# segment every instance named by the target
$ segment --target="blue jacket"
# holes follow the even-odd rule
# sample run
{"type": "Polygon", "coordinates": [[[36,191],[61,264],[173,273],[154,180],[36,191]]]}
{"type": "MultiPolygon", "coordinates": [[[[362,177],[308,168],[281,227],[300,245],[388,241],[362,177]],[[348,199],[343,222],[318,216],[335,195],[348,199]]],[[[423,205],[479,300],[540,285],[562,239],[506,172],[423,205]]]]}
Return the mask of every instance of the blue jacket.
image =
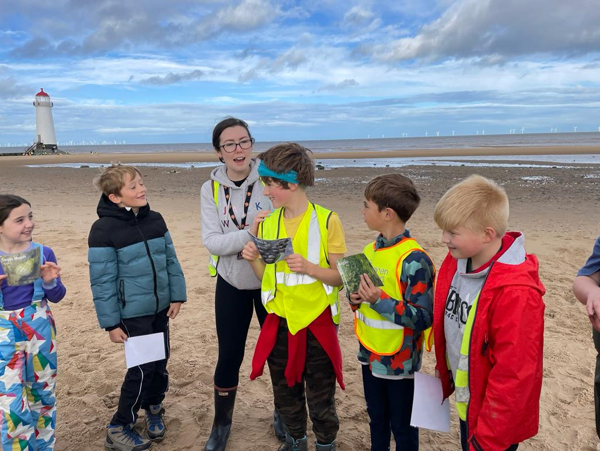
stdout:
{"type": "Polygon", "coordinates": [[[160,214],[151,210],[148,205],[139,209],[138,214],[116,205],[103,195],[100,200],[97,209],[99,219],[92,226],[88,240],[89,249],[88,254],[90,277],[93,299],[100,326],[110,330],[119,325],[121,319],[152,315],[169,307],[171,302],[186,302],[186,289],[184,277],[166,223],[160,214]]]}

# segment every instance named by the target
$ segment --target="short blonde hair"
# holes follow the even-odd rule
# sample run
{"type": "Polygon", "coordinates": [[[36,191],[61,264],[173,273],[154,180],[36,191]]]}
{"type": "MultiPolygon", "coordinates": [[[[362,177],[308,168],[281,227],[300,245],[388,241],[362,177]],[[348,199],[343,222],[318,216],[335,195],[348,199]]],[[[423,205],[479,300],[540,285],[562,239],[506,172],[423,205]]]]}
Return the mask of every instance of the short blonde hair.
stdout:
{"type": "Polygon", "coordinates": [[[478,233],[487,227],[492,227],[501,238],[508,229],[509,203],[506,191],[492,180],[478,175],[472,175],[450,188],[442,197],[434,209],[434,220],[442,230],[453,230],[461,226],[478,233]]]}
{"type": "Polygon", "coordinates": [[[129,175],[132,181],[138,174],[141,178],[142,174],[136,167],[132,166],[123,165],[118,162],[113,162],[110,166],[104,169],[101,174],[95,177],[93,182],[95,187],[108,197],[111,194],[120,195],[121,190],[125,184],[125,176],[129,175]]]}

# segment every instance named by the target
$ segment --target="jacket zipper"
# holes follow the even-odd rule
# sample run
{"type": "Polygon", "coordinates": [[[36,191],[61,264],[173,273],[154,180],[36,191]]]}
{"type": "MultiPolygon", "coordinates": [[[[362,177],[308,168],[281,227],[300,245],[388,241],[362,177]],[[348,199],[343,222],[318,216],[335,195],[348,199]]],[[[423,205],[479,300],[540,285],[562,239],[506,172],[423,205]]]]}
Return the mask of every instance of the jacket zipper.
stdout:
{"type": "Polygon", "coordinates": [[[150,251],[148,243],[143,234],[138,222],[137,216],[136,215],[135,223],[138,230],[143,240],[148,257],[150,261],[153,274],[153,290],[156,302],[155,314],[157,314],[159,310],[159,299],[157,291],[157,277],[155,265],[150,251]]]}
{"type": "MultiPolygon", "coordinates": [[[[469,347],[468,370],[468,381],[469,393],[470,395],[471,380],[472,374],[470,369],[472,356],[471,349],[471,342],[473,334],[475,327],[475,322],[477,319],[477,312],[479,308],[480,304],[478,298],[476,309],[474,313],[473,322],[470,333],[469,340],[469,347]]],[[[481,288],[479,292],[479,297],[484,289],[486,283],[494,265],[495,261],[490,264],[490,266],[481,288]]],[[[469,438],[469,421],[468,423],[470,406],[471,402],[470,401],[467,403],[466,416],[466,422],[467,442],[469,438]]],[[[487,332],[482,349],[482,353],[484,356],[487,349],[487,332]]],[[[474,446],[479,447],[479,445],[475,439],[474,446]]]]}
{"type": "Polygon", "coordinates": [[[119,294],[121,303],[123,307],[124,309],[126,305],[125,289],[124,285],[124,281],[125,280],[121,279],[119,285],[119,294]]]}

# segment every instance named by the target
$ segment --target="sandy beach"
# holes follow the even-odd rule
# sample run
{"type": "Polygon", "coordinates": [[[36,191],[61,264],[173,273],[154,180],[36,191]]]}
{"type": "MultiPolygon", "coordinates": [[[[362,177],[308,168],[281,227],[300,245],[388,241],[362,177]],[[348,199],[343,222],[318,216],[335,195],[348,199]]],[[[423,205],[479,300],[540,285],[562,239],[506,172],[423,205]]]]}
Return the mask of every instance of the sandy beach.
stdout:
{"type": "MultiPolygon", "coordinates": [[[[519,450],[600,450],[595,430],[593,402],[593,372],[595,355],[588,318],[570,290],[577,269],[584,263],[600,231],[597,212],[600,196],[597,190],[600,166],[576,165],[566,168],[551,164],[544,167],[528,168],[414,166],[400,169],[368,168],[345,168],[317,171],[317,185],[308,191],[310,199],[338,213],[345,228],[348,254],[357,253],[376,236],[365,225],[360,211],[365,183],[376,175],[398,170],[415,180],[423,202],[408,226],[412,234],[428,251],[438,266],[447,252],[432,217],[433,208],[445,190],[473,172],[494,179],[506,188],[511,202],[510,229],[524,231],[528,252],[537,254],[546,294],[544,377],[539,435],[520,446],[519,450]]],[[[31,201],[37,222],[35,240],[55,249],[68,295],[61,303],[52,306],[57,321],[59,369],[57,387],[57,451],[102,450],[107,424],[115,408],[126,366],[122,346],[111,343],[106,332],[98,327],[90,291],[87,258],[87,235],[96,217],[96,206],[99,196],[91,184],[98,168],[25,167],[32,164],[133,162],[164,163],[218,161],[212,153],[187,153],[169,154],[77,154],[61,156],[0,157],[1,191],[20,195],[31,201]]],[[[212,425],[212,377],[217,355],[213,294],[215,281],[207,275],[208,255],[201,241],[199,193],[202,183],[208,179],[211,168],[178,169],[142,167],[151,207],[165,216],[187,280],[189,301],[171,326],[170,390],[165,401],[168,438],[151,449],[169,451],[202,449],[212,425]]],[[[268,374],[255,381],[249,381],[250,360],[258,334],[258,322],[253,320],[249,336],[228,451],[276,450],[279,445],[272,432],[272,393],[268,374]]],[[[339,336],[343,354],[346,390],[336,392],[341,427],[338,440],[340,450],[369,450],[369,430],[350,308],[344,309],[339,336]]],[[[358,153],[320,154],[317,158],[351,158],[441,156],[506,155],[508,161],[511,155],[600,154],[600,147],[573,148],[496,148],[358,153]]],[[[460,450],[457,417],[452,409],[453,425],[449,434],[420,430],[421,450],[460,450]]],[[[434,354],[425,355],[423,372],[433,374],[434,354]]]]}

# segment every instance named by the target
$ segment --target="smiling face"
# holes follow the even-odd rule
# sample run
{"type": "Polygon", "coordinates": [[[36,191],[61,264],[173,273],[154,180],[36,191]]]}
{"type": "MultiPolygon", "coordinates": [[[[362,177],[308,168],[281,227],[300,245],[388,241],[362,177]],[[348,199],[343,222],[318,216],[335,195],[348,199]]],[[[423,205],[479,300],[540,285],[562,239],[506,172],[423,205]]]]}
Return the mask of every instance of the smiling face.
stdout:
{"type": "Polygon", "coordinates": [[[452,256],[457,259],[463,259],[470,258],[474,260],[485,250],[487,241],[485,233],[481,232],[477,233],[465,227],[458,227],[452,230],[444,230],[442,234],[442,241],[448,248],[452,256]]]}
{"type": "MultiPolygon", "coordinates": [[[[222,158],[227,168],[227,175],[231,181],[236,181],[243,180],[249,175],[251,170],[250,165],[250,156],[254,146],[251,146],[247,149],[243,149],[237,144],[233,152],[227,152],[221,147],[217,150],[217,154],[222,158]]],[[[224,129],[220,136],[220,146],[233,143],[238,144],[242,141],[247,141],[251,139],[248,131],[244,126],[237,125],[224,129]]]]}
{"type": "Polygon", "coordinates": [[[292,194],[292,190],[289,188],[285,188],[277,182],[271,180],[265,182],[263,190],[263,194],[270,199],[274,209],[288,206],[289,200],[292,194]]]}
{"type": "Polygon", "coordinates": [[[139,208],[145,206],[147,203],[146,190],[142,178],[138,173],[133,180],[129,174],[125,174],[124,179],[124,184],[119,194],[111,194],[108,196],[111,201],[119,205],[119,207],[129,207],[133,209],[137,212],[139,208]]]}
{"type": "Polygon", "coordinates": [[[35,222],[31,211],[31,207],[27,204],[21,204],[20,206],[13,209],[5,221],[0,227],[0,242],[6,246],[13,246],[21,243],[28,244],[32,239],[32,233],[35,227],[35,222]]]}

